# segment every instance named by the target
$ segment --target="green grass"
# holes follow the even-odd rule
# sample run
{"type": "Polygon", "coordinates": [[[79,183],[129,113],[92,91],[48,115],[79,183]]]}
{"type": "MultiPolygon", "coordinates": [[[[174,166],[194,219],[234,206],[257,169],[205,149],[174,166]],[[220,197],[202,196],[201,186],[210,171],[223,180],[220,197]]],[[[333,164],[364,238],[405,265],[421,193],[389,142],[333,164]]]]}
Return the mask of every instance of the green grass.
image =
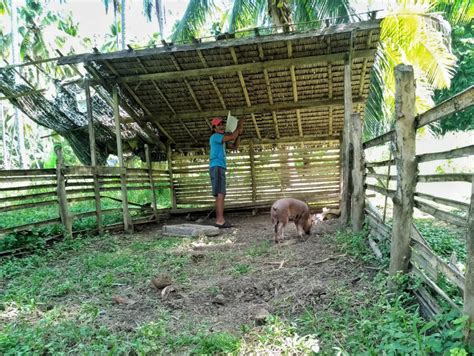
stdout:
{"type": "MultiPolygon", "coordinates": [[[[29,249],[37,250],[45,247],[45,241],[49,238],[56,236],[61,235],[63,231],[63,226],[59,223],[40,227],[36,227],[22,231],[7,233],[0,241],[0,251],[6,251],[25,247],[29,249]]],[[[55,218],[59,218],[58,205],[50,205],[39,208],[32,208],[17,210],[0,214],[0,229],[9,228],[43,221],[55,218]]],[[[95,215],[91,217],[77,217],[73,219],[73,232],[95,229],[97,227],[95,215]]],[[[95,201],[85,201],[69,203],[69,212],[73,214],[95,211],[95,201]]],[[[150,202],[151,192],[147,191],[132,191],[128,193],[128,201],[140,204],[146,204],[150,202]]],[[[170,193],[170,189],[156,189],[157,205],[158,208],[168,208],[171,204],[170,193]]],[[[103,213],[103,225],[106,226],[122,222],[123,218],[120,211],[103,213]]],[[[101,209],[121,209],[121,203],[104,197],[101,201],[101,209]]],[[[140,217],[143,213],[139,210],[130,210],[132,218],[140,217]]],[[[106,195],[119,199],[121,198],[120,192],[108,192],[106,195]]],[[[26,200],[21,203],[35,202],[31,200],[26,200]]],[[[37,193],[41,191],[32,191],[28,193],[37,193]]],[[[36,202],[46,200],[41,199],[36,202]]]]}
{"type": "MultiPolygon", "coordinates": [[[[153,316],[148,320],[134,319],[127,329],[114,327],[114,323],[104,323],[104,318],[119,307],[111,305],[112,298],[117,292],[117,286],[134,286],[135,290],[150,290],[149,281],[154,274],[166,272],[173,276],[176,287],[185,289],[193,282],[191,274],[196,273],[189,256],[175,253],[171,250],[189,247],[192,239],[152,236],[131,239],[122,236],[104,235],[97,237],[68,238],[49,249],[40,251],[28,257],[3,259],[0,268],[0,284],[4,292],[0,297],[0,354],[155,354],[243,354],[258,353],[309,354],[319,349],[322,354],[332,355],[338,353],[343,355],[362,354],[373,355],[384,354],[388,355],[409,354],[415,355],[442,354],[463,355],[462,332],[464,320],[456,312],[449,312],[433,322],[427,322],[420,317],[413,297],[406,293],[396,295],[388,292],[386,275],[382,270],[373,277],[361,276],[365,288],[352,290],[343,287],[335,281],[327,287],[332,293],[329,303],[320,307],[309,304],[301,314],[288,313],[289,307],[274,305],[273,313],[262,327],[249,324],[241,325],[238,332],[209,331],[215,326],[190,320],[176,329],[174,324],[176,316],[158,300],[153,300],[153,316]]],[[[199,269],[203,276],[214,269],[217,274],[221,265],[236,278],[258,275],[258,271],[252,263],[276,251],[270,243],[263,242],[243,251],[238,262],[233,258],[238,251],[215,251],[206,258],[206,265],[199,261],[199,269]]],[[[324,239],[326,244],[334,244],[353,261],[374,266],[376,262],[366,244],[364,233],[356,234],[342,231],[324,239]]],[[[211,284],[205,288],[212,295],[223,293],[219,286],[211,284]]]]}

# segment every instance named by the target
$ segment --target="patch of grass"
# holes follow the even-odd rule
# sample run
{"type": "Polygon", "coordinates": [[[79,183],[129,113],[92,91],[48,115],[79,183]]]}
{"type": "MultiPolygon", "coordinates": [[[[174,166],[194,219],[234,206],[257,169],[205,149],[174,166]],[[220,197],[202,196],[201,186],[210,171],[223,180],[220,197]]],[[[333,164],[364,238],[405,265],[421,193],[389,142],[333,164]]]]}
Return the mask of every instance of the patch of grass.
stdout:
{"type": "Polygon", "coordinates": [[[396,296],[389,293],[384,275],[380,274],[376,277],[374,289],[362,291],[354,295],[348,290],[339,290],[330,310],[307,310],[298,320],[298,331],[303,335],[316,335],[321,341],[321,346],[323,353],[334,353],[335,348],[344,354],[367,354],[371,355],[386,354],[390,355],[407,354],[413,355],[444,354],[456,348],[463,349],[463,320],[457,313],[452,312],[432,322],[425,321],[418,313],[418,307],[413,297],[406,293],[396,296]]]}
{"type": "Polygon", "coordinates": [[[270,241],[263,241],[259,243],[254,245],[248,250],[247,254],[252,257],[259,257],[268,254],[270,250],[272,245],[270,241]]]}
{"type": "Polygon", "coordinates": [[[319,342],[314,334],[307,334],[303,336],[299,335],[296,325],[284,321],[276,316],[268,316],[266,326],[249,329],[244,326],[243,328],[247,333],[243,339],[239,352],[242,354],[273,354],[296,355],[308,355],[319,351],[319,342]]]}
{"type": "Polygon", "coordinates": [[[438,223],[438,224],[432,219],[416,219],[414,222],[417,227],[428,242],[433,250],[439,255],[448,260],[454,251],[460,261],[465,262],[466,260],[466,253],[465,240],[461,238],[462,234],[438,223]]]}
{"type": "MultiPolygon", "coordinates": [[[[354,233],[348,230],[340,230],[325,240],[329,243],[336,243],[343,252],[360,260],[365,263],[376,264],[380,263],[375,257],[368,244],[367,237],[368,233],[366,229],[358,233],[354,233]]],[[[383,256],[387,257],[384,261],[384,264],[388,264],[388,254],[390,248],[389,243],[384,244],[378,244],[383,256]]]]}
{"type": "Polygon", "coordinates": [[[247,274],[251,271],[251,266],[247,264],[239,264],[235,266],[234,267],[232,272],[234,276],[239,276],[247,274]]]}

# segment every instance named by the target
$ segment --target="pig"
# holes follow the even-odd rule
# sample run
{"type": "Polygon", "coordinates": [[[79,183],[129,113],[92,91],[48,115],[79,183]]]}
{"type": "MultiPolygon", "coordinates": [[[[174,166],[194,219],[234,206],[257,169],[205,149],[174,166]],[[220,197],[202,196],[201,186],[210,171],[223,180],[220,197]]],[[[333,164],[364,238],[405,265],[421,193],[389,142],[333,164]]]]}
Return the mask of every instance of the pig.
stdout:
{"type": "Polygon", "coordinates": [[[289,221],[293,221],[297,229],[300,239],[303,235],[303,232],[309,235],[312,227],[316,220],[316,216],[312,216],[308,206],[305,202],[292,198],[286,198],[275,201],[271,208],[271,212],[272,224],[274,228],[274,240],[276,244],[284,238],[284,228],[289,221]]]}

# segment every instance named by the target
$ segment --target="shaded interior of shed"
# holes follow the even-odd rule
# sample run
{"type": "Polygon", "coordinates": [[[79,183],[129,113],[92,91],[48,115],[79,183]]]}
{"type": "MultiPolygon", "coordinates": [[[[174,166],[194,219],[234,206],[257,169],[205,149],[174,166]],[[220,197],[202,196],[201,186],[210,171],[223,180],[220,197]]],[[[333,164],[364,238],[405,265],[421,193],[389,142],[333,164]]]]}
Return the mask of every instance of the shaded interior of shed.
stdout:
{"type": "Polygon", "coordinates": [[[121,107],[128,117],[120,116],[122,125],[136,123],[142,130],[141,138],[154,152],[168,150],[168,165],[173,193],[173,208],[208,207],[213,205],[208,175],[208,142],[211,131],[210,120],[217,116],[226,117],[229,111],[233,116],[246,119],[240,151],[228,155],[228,200],[234,205],[267,204],[278,198],[288,196],[300,198],[315,206],[337,206],[340,200],[341,176],[341,149],[345,115],[357,112],[363,115],[370,84],[370,72],[374,63],[380,32],[380,19],[329,26],[322,29],[293,33],[283,33],[261,36],[256,32],[249,37],[228,36],[222,40],[209,41],[195,40],[192,44],[176,45],[165,43],[161,48],[133,49],[106,54],[96,53],[62,57],[58,64],[71,65],[82,63],[91,76],[91,82],[106,89],[112,97],[117,92],[121,107]],[[350,63],[350,76],[345,72],[350,63]]]}

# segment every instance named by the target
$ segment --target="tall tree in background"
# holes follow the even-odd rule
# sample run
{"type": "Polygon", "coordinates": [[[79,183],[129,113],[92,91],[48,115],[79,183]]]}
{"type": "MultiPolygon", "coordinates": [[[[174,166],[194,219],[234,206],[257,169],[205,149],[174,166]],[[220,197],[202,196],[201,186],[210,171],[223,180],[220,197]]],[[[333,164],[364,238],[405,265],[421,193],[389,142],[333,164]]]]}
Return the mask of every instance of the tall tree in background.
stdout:
{"type": "Polygon", "coordinates": [[[152,21],[153,7],[155,10],[154,12],[157,19],[158,23],[160,37],[162,40],[165,39],[164,23],[165,19],[164,10],[162,0],[143,0],[143,12],[146,17],[148,21],[152,21]]]}
{"type": "MultiPolygon", "coordinates": [[[[2,141],[2,153],[3,169],[10,169],[10,161],[8,145],[6,125],[6,118],[4,108],[3,101],[0,101],[0,113],[2,141]]],[[[11,48],[11,35],[5,32],[5,29],[0,25],[0,56],[3,58],[7,58],[9,54],[9,48],[11,48]]],[[[5,15],[8,11],[8,7],[7,0],[0,0],[0,15],[5,15]]]]}
{"type": "MultiPolygon", "coordinates": [[[[22,168],[28,168],[28,160],[26,152],[25,142],[24,127],[24,122],[23,117],[19,110],[16,107],[14,110],[14,115],[15,129],[17,137],[18,146],[17,146],[19,158],[20,166],[22,168]]],[[[10,0],[9,5],[10,13],[11,35],[11,63],[14,64],[18,63],[18,28],[17,7],[16,0],[10,0]]]]}

